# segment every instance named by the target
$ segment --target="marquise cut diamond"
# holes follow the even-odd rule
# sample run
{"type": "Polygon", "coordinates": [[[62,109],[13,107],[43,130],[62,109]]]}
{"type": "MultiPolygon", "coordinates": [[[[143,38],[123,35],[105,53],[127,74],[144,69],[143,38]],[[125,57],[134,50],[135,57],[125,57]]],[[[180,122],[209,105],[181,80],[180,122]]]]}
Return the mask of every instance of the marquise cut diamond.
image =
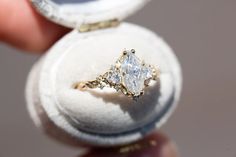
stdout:
{"type": "Polygon", "coordinates": [[[129,91],[135,94],[135,95],[139,95],[142,90],[144,87],[144,80],[142,74],[143,76],[142,70],[142,66],[141,62],[132,52],[128,51],[126,55],[124,55],[123,59],[121,62],[121,69],[123,76],[124,85],[127,87],[128,91],[129,91]]]}
{"type": "Polygon", "coordinates": [[[109,73],[108,72],[107,80],[113,85],[117,85],[122,84],[126,89],[128,93],[130,93],[135,96],[139,96],[142,92],[146,84],[145,83],[146,80],[150,80],[153,76],[152,69],[150,66],[144,64],[134,53],[134,51],[130,50],[132,51],[125,51],[125,53],[117,62],[119,68],[115,68],[118,66],[112,66],[109,73]]]}

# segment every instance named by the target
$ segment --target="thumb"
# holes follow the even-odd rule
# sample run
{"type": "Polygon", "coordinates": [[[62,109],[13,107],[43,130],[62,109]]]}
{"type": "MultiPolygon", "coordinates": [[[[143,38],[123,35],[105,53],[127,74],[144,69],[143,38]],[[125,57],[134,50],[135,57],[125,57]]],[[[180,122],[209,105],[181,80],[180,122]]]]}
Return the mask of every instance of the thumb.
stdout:
{"type": "Polygon", "coordinates": [[[18,48],[30,51],[39,52],[45,51],[47,49],[57,40],[67,32],[68,32],[68,29],[64,28],[49,21],[37,13],[31,5],[28,0],[20,0],[14,1],[4,0],[0,0],[0,40],[4,42],[8,43],[18,48]]]}

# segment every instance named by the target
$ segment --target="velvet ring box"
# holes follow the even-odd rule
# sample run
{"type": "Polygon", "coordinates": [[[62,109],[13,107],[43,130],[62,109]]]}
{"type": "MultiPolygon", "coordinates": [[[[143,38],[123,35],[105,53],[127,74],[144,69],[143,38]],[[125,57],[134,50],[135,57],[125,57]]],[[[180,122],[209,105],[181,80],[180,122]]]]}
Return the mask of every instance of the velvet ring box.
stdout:
{"type": "Polygon", "coordinates": [[[26,96],[29,111],[36,125],[44,130],[45,133],[58,140],[69,144],[88,145],[106,147],[126,144],[142,138],[165,123],[177,105],[180,96],[182,80],[181,69],[178,61],[171,48],[157,35],[153,32],[143,27],[121,21],[131,14],[135,12],[146,4],[149,0],[39,0],[32,0],[32,3],[39,12],[50,20],[67,27],[74,29],[52,46],[44,56],[42,56],[32,69],[29,75],[26,90],[26,96]],[[147,63],[158,66],[161,72],[160,77],[160,83],[153,83],[146,89],[145,94],[136,101],[126,97],[109,88],[100,89],[96,89],[89,91],[80,91],[72,88],[73,83],[83,80],[92,80],[107,71],[120,55],[124,49],[136,49],[136,55],[147,63]]]}

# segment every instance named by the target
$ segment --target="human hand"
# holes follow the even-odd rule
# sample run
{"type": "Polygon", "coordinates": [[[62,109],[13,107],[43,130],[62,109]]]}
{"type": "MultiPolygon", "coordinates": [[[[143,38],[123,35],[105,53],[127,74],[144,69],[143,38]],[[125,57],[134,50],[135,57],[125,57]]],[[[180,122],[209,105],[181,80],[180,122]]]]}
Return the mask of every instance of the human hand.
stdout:
{"type": "Polygon", "coordinates": [[[81,157],[178,157],[178,155],[177,150],[174,144],[164,135],[160,133],[153,133],[153,134],[142,140],[138,142],[125,146],[115,148],[99,149],[93,149],[83,156],[81,157]]]}
{"type": "Polygon", "coordinates": [[[7,43],[21,49],[32,52],[40,53],[48,49],[52,44],[70,30],[68,29],[53,23],[49,21],[37,13],[28,0],[13,0],[15,1],[7,0],[0,0],[0,41],[7,43]]]}

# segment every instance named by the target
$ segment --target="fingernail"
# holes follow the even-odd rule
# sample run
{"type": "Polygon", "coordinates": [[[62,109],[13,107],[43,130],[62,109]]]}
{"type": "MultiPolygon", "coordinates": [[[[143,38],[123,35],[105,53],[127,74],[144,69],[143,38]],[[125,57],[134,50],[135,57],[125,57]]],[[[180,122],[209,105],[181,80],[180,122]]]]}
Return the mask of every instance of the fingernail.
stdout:
{"type": "Polygon", "coordinates": [[[143,140],[140,141],[136,143],[131,144],[121,147],[117,148],[103,149],[94,149],[89,152],[85,155],[82,157],[177,157],[178,155],[176,147],[165,135],[159,133],[155,133],[155,134],[149,136],[143,140]]]}

